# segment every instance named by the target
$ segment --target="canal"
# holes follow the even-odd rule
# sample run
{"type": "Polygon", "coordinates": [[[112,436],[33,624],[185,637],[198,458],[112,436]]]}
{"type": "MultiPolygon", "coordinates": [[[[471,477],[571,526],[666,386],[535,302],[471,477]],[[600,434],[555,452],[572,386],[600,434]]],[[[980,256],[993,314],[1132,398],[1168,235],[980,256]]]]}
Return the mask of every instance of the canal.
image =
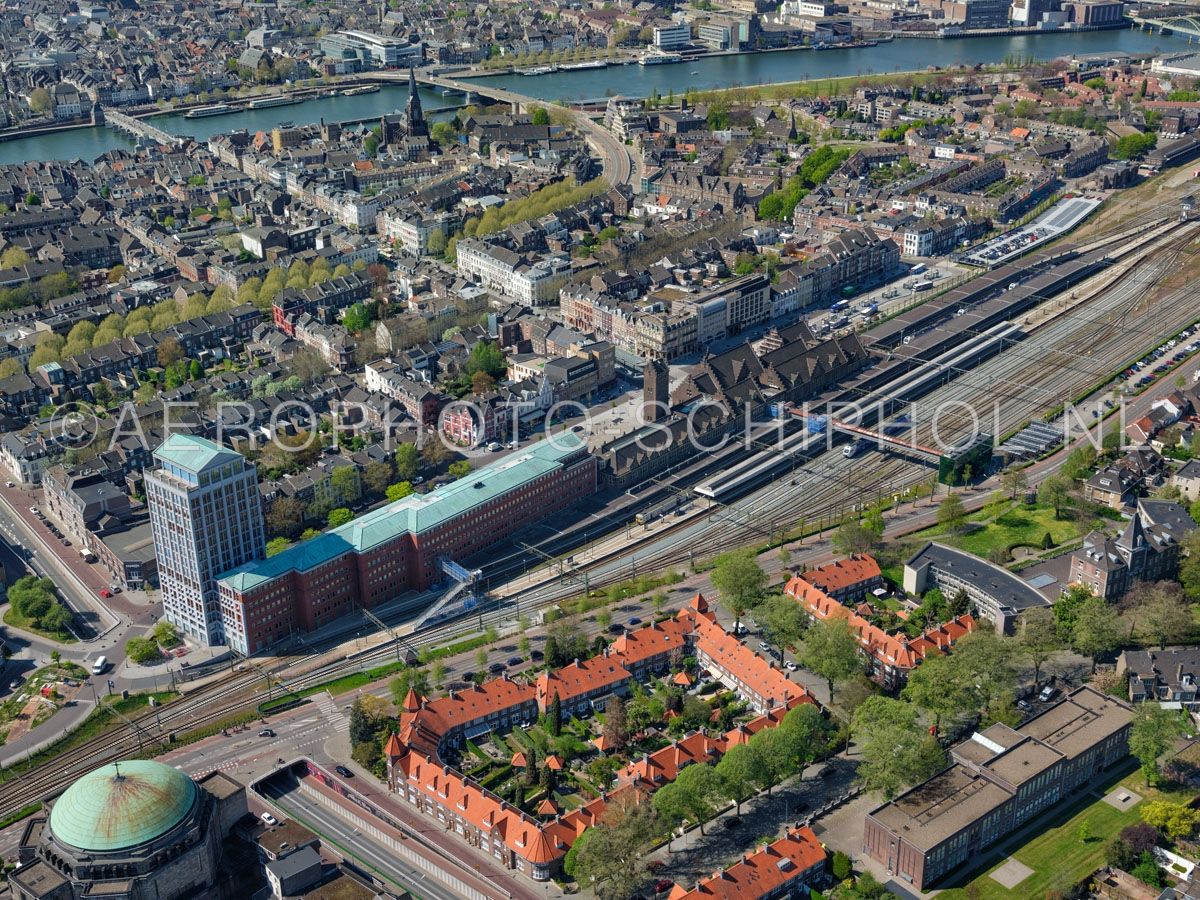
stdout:
{"type": "MultiPolygon", "coordinates": [[[[1126,30],[939,40],[900,39],[873,47],[818,51],[800,50],[712,57],[678,64],[651,66],[629,65],[535,76],[503,75],[476,79],[479,84],[493,85],[543,99],[589,99],[612,94],[644,96],[656,89],[661,93],[743,85],[799,81],[917,69],[925,65],[949,66],[999,62],[1011,57],[1045,60],[1067,55],[1131,54],[1184,49],[1185,39],[1126,30]]],[[[205,139],[215,134],[239,129],[264,130],[289,121],[305,125],[319,120],[340,121],[369,118],[402,109],[407,90],[405,85],[385,85],[376,93],[351,97],[333,96],[285,106],[201,119],[188,119],[181,115],[155,116],[152,121],[167,131],[205,139]]],[[[0,164],[52,159],[92,159],[116,147],[132,147],[132,141],[112,129],[101,126],[0,142],[0,164]]],[[[451,106],[454,99],[423,87],[420,93],[425,110],[437,119],[436,110],[451,106]]]]}

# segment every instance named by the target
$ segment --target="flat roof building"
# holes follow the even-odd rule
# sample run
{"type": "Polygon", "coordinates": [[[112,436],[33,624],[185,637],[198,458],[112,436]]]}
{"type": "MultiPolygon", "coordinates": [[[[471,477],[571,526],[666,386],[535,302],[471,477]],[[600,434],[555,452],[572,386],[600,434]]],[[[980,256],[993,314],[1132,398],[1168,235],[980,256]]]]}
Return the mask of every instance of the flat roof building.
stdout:
{"type": "Polygon", "coordinates": [[[1127,703],[1085,686],[1074,691],[1063,701],[1016,728],[998,723],[951,748],[952,766],[868,814],[864,827],[863,850],[893,875],[923,891],[950,872],[970,869],[978,855],[1043,811],[1061,801],[1128,755],[1128,737],[1133,711],[1127,703]]]}
{"type": "Polygon", "coordinates": [[[999,633],[1010,632],[1017,617],[1027,609],[1048,606],[1049,602],[1041,593],[1010,571],[974,555],[939,543],[930,542],[904,564],[903,589],[910,594],[919,595],[938,587],[949,599],[962,590],[968,596],[976,616],[991,621],[999,633]]]}
{"type": "Polygon", "coordinates": [[[262,558],[228,569],[217,581],[222,609],[229,609],[228,641],[243,654],[261,651],[296,632],[311,631],[360,607],[371,608],[411,590],[424,590],[443,580],[443,561],[460,561],[482,551],[520,529],[591,494],[596,488],[596,465],[581,438],[570,432],[548,438],[428,493],[410,495],[266,559],[262,558]]]}

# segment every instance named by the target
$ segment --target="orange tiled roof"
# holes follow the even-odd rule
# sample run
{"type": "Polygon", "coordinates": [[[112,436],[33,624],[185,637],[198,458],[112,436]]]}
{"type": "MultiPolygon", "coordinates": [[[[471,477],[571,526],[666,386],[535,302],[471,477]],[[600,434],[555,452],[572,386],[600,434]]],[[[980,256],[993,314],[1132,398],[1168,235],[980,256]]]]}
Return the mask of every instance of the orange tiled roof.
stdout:
{"type": "Polygon", "coordinates": [[[700,882],[690,891],[676,884],[669,895],[669,900],[701,900],[706,897],[715,900],[754,900],[771,894],[801,874],[825,865],[826,852],[810,827],[802,827],[790,831],[783,837],[755,853],[746,855],[732,866],[700,882]]]}
{"type": "Polygon", "coordinates": [[[913,639],[901,634],[891,634],[870,622],[862,613],[870,613],[872,609],[869,604],[860,604],[857,611],[852,611],[809,582],[807,578],[811,573],[792,578],[785,587],[785,593],[797,600],[814,619],[823,620],[834,618],[847,619],[864,653],[895,668],[912,669],[930,653],[944,651],[977,626],[975,620],[969,615],[958,617],[913,639]]]}
{"type": "MultiPolygon", "coordinates": [[[[777,726],[787,710],[803,702],[815,702],[805,691],[715,623],[715,616],[700,593],[674,619],[623,636],[607,653],[540,676],[536,686],[517,683],[504,676],[430,702],[411,690],[405,700],[399,732],[389,738],[385,750],[397,779],[417,788],[493,837],[498,837],[518,855],[538,865],[562,857],[579,834],[596,824],[610,802],[630,796],[641,798],[645,786],[666,783],[689,763],[714,761],[728,748],[764,728],[777,726]],[[631,677],[624,662],[649,658],[683,644],[691,633],[716,664],[734,671],[737,678],[778,704],[773,710],[719,737],[694,733],[628,767],[618,775],[620,786],[569,813],[540,824],[435,758],[442,736],[455,727],[537,700],[547,701],[557,690],[561,699],[569,699],[600,688],[614,686],[631,677]]],[[[545,761],[552,768],[562,768],[562,759],[551,754],[545,761]]],[[[528,762],[519,752],[512,757],[514,767],[528,762]]],[[[603,750],[603,738],[597,738],[595,744],[603,750]]]]}
{"type": "Polygon", "coordinates": [[[560,699],[564,703],[592,692],[613,687],[632,678],[619,656],[609,653],[573,663],[557,670],[540,674],[536,683],[536,694],[539,704],[543,709],[551,701],[553,694],[557,693],[560,699]]]}
{"type": "Polygon", "coordinates": [[[876,560],[868,555],[855,555],[805,572],[802,577],[808,583],[827,593],[832,593],[881,577],[881,570],[876,560]]]}

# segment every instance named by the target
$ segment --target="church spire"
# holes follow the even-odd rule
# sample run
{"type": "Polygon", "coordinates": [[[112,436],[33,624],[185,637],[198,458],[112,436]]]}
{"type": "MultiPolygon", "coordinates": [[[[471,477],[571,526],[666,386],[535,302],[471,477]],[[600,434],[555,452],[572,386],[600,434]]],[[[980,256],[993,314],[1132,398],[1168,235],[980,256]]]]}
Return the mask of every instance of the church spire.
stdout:
{"type": "Polygon", "coordinates": [[[405,111],[405,123],[406,133],[410,136],[428,136],[428,130],[424,118],[420,99],[418,93],[415,75],[415,67],[410,67],[409,78],[409,94],[405,111]]]}

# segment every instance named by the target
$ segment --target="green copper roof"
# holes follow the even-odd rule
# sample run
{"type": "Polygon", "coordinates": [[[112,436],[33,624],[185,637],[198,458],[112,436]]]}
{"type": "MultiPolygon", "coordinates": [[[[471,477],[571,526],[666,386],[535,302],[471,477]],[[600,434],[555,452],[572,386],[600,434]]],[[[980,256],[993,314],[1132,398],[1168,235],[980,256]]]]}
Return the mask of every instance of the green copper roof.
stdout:
{"type": "Polygon", "coordinates": [[[108,852],[135,847],[156,839],[177,825],[191,810],[196,802],[199,789],[187,775],[163,763],[137,760],[107,765],[84,776],[73,783],[54,804],[50,816],[50,829],[60,842],[82,850],[108,852]]]}
{"type": "Polygon", "coordinates": [[[155,457],[162,463],[168,463],[191,472],[198,473],[210,467],[242,459],[240,455],[202,437],[180,433],[172,433],[154,453],[155,457]]]}
{"type": "Polygon", "coordinates": [[[456,481],[425,494],[414,494],[355,519],[345,525],[308,540],[265,560],[256,561],[223,574],[217,579],[239,593],[293,571],[307,571],[350,551],[365,552],[406,532],[419,534],[472,510],[527,483],[557,470],[564,459],[584,448],[583,440],[573,433],[563,432],[479,469],[456,481]]]}

